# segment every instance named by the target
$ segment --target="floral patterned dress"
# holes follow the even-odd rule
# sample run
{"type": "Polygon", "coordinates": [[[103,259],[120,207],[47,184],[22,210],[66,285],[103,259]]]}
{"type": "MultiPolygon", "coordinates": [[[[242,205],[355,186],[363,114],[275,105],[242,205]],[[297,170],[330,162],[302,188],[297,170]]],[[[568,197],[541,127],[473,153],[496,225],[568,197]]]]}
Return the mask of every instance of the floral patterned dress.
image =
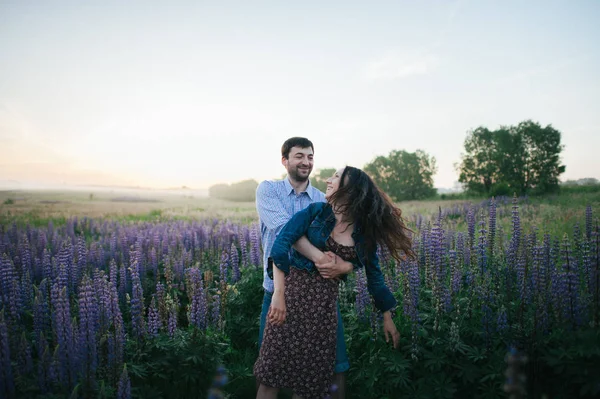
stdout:
{"type": "MultiPolygon", "coordinates": [[[[328,392],[332,379],[335,365],[336,351],[337,312],[336,305],[338,294],[338,281],[322,278],[319,273],[302,270],[291,267],[290,272],[285,278],[285,300],[287,313],[284,325],[277,326],[267,322],[259,356],[254,366],[254,374],[259,382],[270,387],[289,388],[304,399],[323,398],[328,392]]],[[[327,248],[348,262],[356,258],[354,247],[343,246],[329,237],[327,241],[327,248]]]]}

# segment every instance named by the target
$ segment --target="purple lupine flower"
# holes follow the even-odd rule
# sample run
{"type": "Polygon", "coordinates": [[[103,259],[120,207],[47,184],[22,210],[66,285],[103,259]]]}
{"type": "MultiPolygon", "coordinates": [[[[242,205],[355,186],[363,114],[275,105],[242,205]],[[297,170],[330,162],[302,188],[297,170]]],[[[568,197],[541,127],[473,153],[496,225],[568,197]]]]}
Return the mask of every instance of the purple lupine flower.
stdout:
{"type": "Polygon", "coordinates": [[[253,225],[250,231],[251,255],[251,263],[257,268],[261,263],[261,248],[260,237],[258,227],[258,225],[253,225]]]}
{"type": "Polygon", "coordinates": [[[75,281],[78,282],[81,274],[85,271],[87,259],[87,251],[85,239],[81,234],[77,239],[77,259],[76,266],[74,274],[75,281]]]}
{"type": "Polygon", "coordinates": [[[594,274],[591,250],[589,242],[587,240],[582,243],[581,251],[583,267],[584,281],[586,282],[586,286],[589,292],[592,293],[594,292],[594,274]]]}
{"type": "Polygon", "coordinates": [[[113,371],[116,376],[116,370],[120,369],[123,362],[123,358],[125,342],[125,333],[122,314],[119,307],[119,300],[117,290],[115,286],[111,285],[109,287],[109,292],[110,312],[113,318],[112,321],[112,329],[110,331],[107,342],[108,342],[108,363],[109,369],[113,371]]]}
{"type": "MultiPolygon", "coordinates": [[[[248,259],[248,255],[247,244],[246,235],[243,231],[243,233],[239,235],[239,242],[241,254],[240,259],[241,263],[241,267],[246,267],[250,263],[248,259]]],[[[247,232],[247,229],[243,230],[247,232]]]]}
{"type": "Polygon", "coordinates": [[[42,335],[41,333],[38,344],[38,349],[37,376],[38,386],[42,393],[47,393],[51,384],[54,379],[50,376],[51,370],[52,356],[50,352],[50,349],[43,333],[42,335]]]}
{"type": "Polygon", "coordinates": [[[110,256],[113,260],[116,257],[117,253],[117,237],[115,233],[112,233],[110,239],[109,246],[110,256]]]}
{"type": "Polygon", "coordinates": [[[475,223],[476,225],[475,216],[475,207],[471,206],[469,209],[467,216],[468,235],[469,237],[469,246],[471,249],[474,245],[475,235],[475,223]]]}
{"type": "Polygon", "coordinates": [[[363,268],[358,268],[356,274],[356,294],[355,305],[356,311],[359,317],[364,320],[367,316],[367,312],[370,304],[370,300],[367,288],[366,276],[363,268]]]}
{"type": "MultiPolygon", "coordinates": [[[[46,334],[50,331],[51,325],[50,317],[49,294],[49,283],[47,279],[43,279],[40,283],[39,287],[37,288],[34,303],[33,319],[35,336],[37,338],[42,334],[46,334]]],[[[39,351],[42,348],[38,348],[38,355],[39,351]]]]}
{"type": "Polygon", "coordinates": [[[80,354],[79,358],[80,364],[80,369],[83,374],[84,380],[89,387],[94,385],[96,371],[98,363],[96,334],[98,329],[98,306],[92,281],[87,275],[84,275],[81,283],[78,297],[79,313],[79,346],[80,354]]]}
{"type": "Polygon", "coordinates": [[[42,262],[43,272],[43,278],[51,280],[53,276],[52,264],[50,252],[46,247],[43,252],[43,258],[42,262]]]}
{"type": "Polygon", "coordinates": [[[404,263],[405,267],[404,274],[405,274],[404,283],[405,298],[404,303],[404,311],[406,316],[412,321],[413,325],[417,325],[419,322],[418,308],[419,302],[419,292],[420,280],[418,264],[415,260],[409,260],[404,263]]]}
{"type": "Polygon", "coordinates": [[[11,320],[17,321],[20,317],[20,297],[17,273],[13,263],[9,257],[5,254],[3,254],[0,259],[0,303],[5,304],[8,312],[7,317],[11,320]]]}
{"type": "Polygon", "coordinates": [[[586,221],[586,236],[588,240],[591,240],[592,236],[593,226],[593,216],[592,209],[591,205],[588,204],[586,207],[585,219],[586,221]]]}
{"type": "Polygon", "coordinates": [[[156,305],[156,296],[153,294],[150,306],[148,310],[148,334],[153,337],[157,337],[161,328],[161,323],[159,314],[158,309],[156,305]]]}
{"type": "Polygon", "coordinates": [[[573,234],[574,246],[576,251],[581,251],[582,237],[580,228],[579,223],[576,222],[573,228],[573,234]]]}
{"type": "Polygon", "coordinates": [[[174,275],[173,267],[172,265],[171,258],[169,254],[165,254],[163,258],[163,271],[166,284],[169,290],[173,289],[174,275]]]}
{"type": "Polygon", "coordinates": [[[109,267],[109,278],[110,284],[116,288],[118,287],[117,282],[117,277],[118,269],[117,264],[114,258],[110,260],[109,267]]]}
{"type": "Polygon", "coordinates": [[[370,323],[372,340],[374,341],[377,339],[380,321],[379,318],[381,317],[381,313],[377,311],[372,311],[371,310],[369,319],[370,323]]]}
{"type": "Polygon", "coordinates": [[[5,321],[3,308],[0,312],[0,397],[4,397],[9,398],[14,397],[14,393],[15,389],[12,370],[10,355],[9,338],[7,325],[5,321]]]}
{"type": "Polygon", "coordinates": [[[482,214],[481,220],[479,224],[480,225],[479,236],[479,242],[477,251],[478,259],[478,267],[481,274],[483,275],[486,273],[488,264],[488,262],[486,236],[485,221],[482,214]]]}
{"type": "Polygon", "coordinates": [[[458,265],[458,259],[457,252],[453,250],[449,251],[450,260],[450,264],[452,275],[451,285],[452,291],[451,291],[453,295],[459,292],[461,287],[462,273],[458,265]]]}
{"type": "Polygon", "coordinates": [[[164,285],[160,281],[156,285],[156,293],[157,303],[162,325],[168,325],[168,308],[166,300],[166,294],[164,285]]]}
{"type": "Polygon", "coordinates": [[[531,296],[535,299],[537,298],[542,285],[540,278],[540,264],[542,248],[538,246],[534,246],[530,252],[532,257],[533,261],[530,266],[530,272],[528,277],[529,281],[529,285],[531,290],[531,296]]]}
{"type": "Polygon", "coordinates": [[[494,257],[493,256],[494,252],[494,244],[496,232],[496,203],[494,198],[492,196],[490,203],[489,208],[488,243],[490,256],[494,257]]]}
{"type": "Polygon", "coordinates": [[[21,277],[20,291],[21,295],[21,305],[22,307],[21,312],[25,312],[27,310],[32,310],[33,294],[33,285],[30,272],[29,270],[23,269],[21,277]]]}
{"type": "Polygon", "coordinates": [[[150,252],[150,265],[152,270],[155,275],[157,275],[158,267],[158,256],[156,248],[153,247],[150,252]]]}
{"type": "Polygon", "coordinates": [[[215,294],[217,295],[213,295],[212,300],[213,298],[211,309],[211,321],[213,325],[214,326],[219,329],[220,329],[222,324],[221,321],[221,298],[219,294],[215,294]]]}
{"type": "Polygon", "coordinates": [[[67,287],[61,287],[59,282],[55,282],[52,288],[53,326],[54,334],[56,338],[57,348],[58,374],[59,382],[65,387],[71,387],[75,380],[74,376],[77,369],[77,353],[75,349],[73,327],[70,314],[70,307],[67,292],[67,287]]]}
{"type": "Polygon", "coordinates": [[[111,325],[113,316],[112,316],[110,300],[110,283],[104,270],[100,271],[97,268],[94,272],[93,286],[94,286],[95,297],[98,305],[98,335],[102,336],[107,332],[111,325]]]}
{"type": "Polygon", "coordinates": [[[145,274],[146,266],[144,258],[143,245],[144,238],[140,232],[135,243],[134,256],[135,262],[137,265],[138,271],[140,275],[145,274]]]}
{"type": "Polygon", "coordinates": [[[121,301],[124,301],[126,295],[128,283],[127,274],[127,270],[124,264],[122,263],[121,263],[119,271],[119,282],[118,291],[121,301]]]}
{"type": "Polygon", "coordinates": [[[189,268],[186,272],[188,279],[188,295],[191,297],[188,315],[190,325],[196,326],[201,329],[205,329],[207,326],[207,304],[205,291],[200,270],[196,268],[189,268]]]}
{"type": "Polygon", "coordinates": [[[228,251],[223,250],[221,257],[219,269],[220,275],[220,282],[222,287],[223,287],[227,284],[227,280],[229,265],[229,256],[227,252],[228,251]]]}
{"type": "Polygon", "coordinates": [[[21,269],[27,270],[31,270],[32,264],[32,260],[30,247],[29,242],[27,235],[23,235],[22,239],[21,239],[18,247],[19,251],[19,255],[21,262],[21,269]]]}
{"type": "Polygon", "coordinates": [[[126,364],[125,364],[118,383],[117,390],[117,399],[131,399],[131,385],[127,370],[126,364]]]}
{"type": "Polygon", "coordinates": [[[525,303],[529,303],[529,293],[526,272],[526,255],[522,253],[518,255],[518,257],[516,270],[517,274],[517,282],[519,289],[519,293],[521,301],[525,303]]]}
{"type": "Polygon", "coordinates": [[[519,208],[517,198],[515,194],[512,203],[512,235],[509,246],[509,249],[507,253],[507,267],[510,271],[514,270],[517,266],[518,254],[519,250],[519,246],[521,242],[521,230],[519,213],[518,208],[519,208]]]}
{"type": "MultiPolygon", "coordinates": [[[[169,306],[168,321],[167,329],[170,337],[174,337],[175,333],[177,329],[177,313],[178,307],[176,302],[172,300],[171,306],[169,306]]],[[[168,295],[168,300],[170,297],[170,295],[168,295]]]]}
{"type": "Polygon", "coordinates": [[[131,312],[132,326],[133,333],[136,338],[142,338],[145,334],[145,330],[143,313],[144,307],[143,290],[138,272],[134,261],[134,264],[130,270],[132,282],[131,312]]]}
{"type": "Polygon", "coordinates": [[[229,259],[232,267],[232,282],[235,283],[240,280],[240,261],[239,257],[238,250],[234,243],[232,243],[229,255],[229,259]]]}
{"type": "Polygon", "coordinates": [[[579,317],[578,312],[578,295],[577,282],[578,278],[575,272],[576,268],[575,264],[576,260],[571,254],[570,242],[566,233],[564,235],[562,249],[563,268],[561,284],[562,285],[561,290],[564,295],[563,298],[563,310],[567,320],[575,325],[578,321],[579,317]]]}
{"type": "Polygon", "coordinates": [[[60,281],[62,287],[67,287],[68,293],[73,292],[74,288],[74,278],[69,274],[72,272],[73,262],[73,249],[70,240],[65,240],[62,244],[61,248],[58,254],[59,276],[60,281]]]}
{"type": "Polygon", "coordinates": [[[31,346],[28,341],[25,332],[23,332],[20,340],[17,355],[17,370],[21,376],[26,377],[33,371],[33,366],[32,353],[31,346]]]}
{"type": "Polygon", "coordinates": [[[499,311],[496,323],[496,331],[501,334],[505,332],[508,328],[507,314],[504,306],[502,306],[499,311]]]}

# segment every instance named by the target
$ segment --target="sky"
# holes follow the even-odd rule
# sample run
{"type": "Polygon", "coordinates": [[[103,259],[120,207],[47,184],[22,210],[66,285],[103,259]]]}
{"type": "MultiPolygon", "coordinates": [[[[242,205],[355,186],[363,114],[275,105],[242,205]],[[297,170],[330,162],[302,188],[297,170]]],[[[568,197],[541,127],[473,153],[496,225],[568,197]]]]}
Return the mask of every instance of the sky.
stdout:
{"type": "Polygon", "coordinates": [[[289,136],[307,136],[315,145],[315,169],[360,166],[393,150],[423,150],[437,159],[436,187],[452,187],[459,178],[454,165],[460,161],[467,132],[480,126],[494,129],[529,119],[562,131],[564,173],[561,180],[600,176],[600,74],[600,1],[483,1],[260,1],[82,2],[0,0],[0,181],[68,185],[124,185],[160,188],[187,186],[197,188],[249,179],[264,180],[283,176],[280,147],[289,136]]]}

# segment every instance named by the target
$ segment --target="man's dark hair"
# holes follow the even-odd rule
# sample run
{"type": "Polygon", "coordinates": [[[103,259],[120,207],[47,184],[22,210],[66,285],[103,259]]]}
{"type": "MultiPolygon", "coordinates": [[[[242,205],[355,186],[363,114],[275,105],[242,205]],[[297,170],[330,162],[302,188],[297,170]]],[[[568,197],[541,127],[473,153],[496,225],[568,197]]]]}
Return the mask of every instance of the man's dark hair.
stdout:
{"type": "Polygon", "coordinates": [[[314,151],[313,143],[306,138],[300,137],[292,137],[287,140],[283,143],[281,151],[282,155],[285,159],[288,159],[290,150],[294,147],[306,148],[310,147],[314,151]]]}

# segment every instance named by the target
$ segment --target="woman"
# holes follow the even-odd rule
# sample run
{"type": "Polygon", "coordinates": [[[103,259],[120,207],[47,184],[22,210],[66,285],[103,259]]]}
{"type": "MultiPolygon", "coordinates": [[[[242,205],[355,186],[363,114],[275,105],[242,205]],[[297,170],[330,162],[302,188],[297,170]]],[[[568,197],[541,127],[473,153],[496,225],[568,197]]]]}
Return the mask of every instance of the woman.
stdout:
{"type": "Polygon", "coordinates": [[[276,398],[279,388],[289,388],[304,399],[321,398],[327,394],[334,368],[337,319],[336,314],[336,303],[338,292],[338,281],[320,277],[313,263],[295,251],[289,254],[293,244],[304,234],[318,250],[334,252],[344,260],[352,262],[356,268],[365,267],[369,292],[374,298],[376,307],[383,312],[386,341],[391,337],[396,348],[399,340],[399,334],[391,317],[390,310],[396,306],[396,300],[385,284],[376,253],[378,245],[387,247],[393,257],[400,261],[402,252],[413,257],[409,232],[402,219],[400,209],[396,208],[387,195],[380,191],[367,174],[356,168],[348,166],[339,170],[328,180],[325,196],[327,203],[315,203],[293,216],[278,235],[271,252],[271,258],[276,267],[269,266],[269,274],[274,280],[274,292],[259,357],[254,367],[254,372],[259,383],[258,398],[276,398]]]}

